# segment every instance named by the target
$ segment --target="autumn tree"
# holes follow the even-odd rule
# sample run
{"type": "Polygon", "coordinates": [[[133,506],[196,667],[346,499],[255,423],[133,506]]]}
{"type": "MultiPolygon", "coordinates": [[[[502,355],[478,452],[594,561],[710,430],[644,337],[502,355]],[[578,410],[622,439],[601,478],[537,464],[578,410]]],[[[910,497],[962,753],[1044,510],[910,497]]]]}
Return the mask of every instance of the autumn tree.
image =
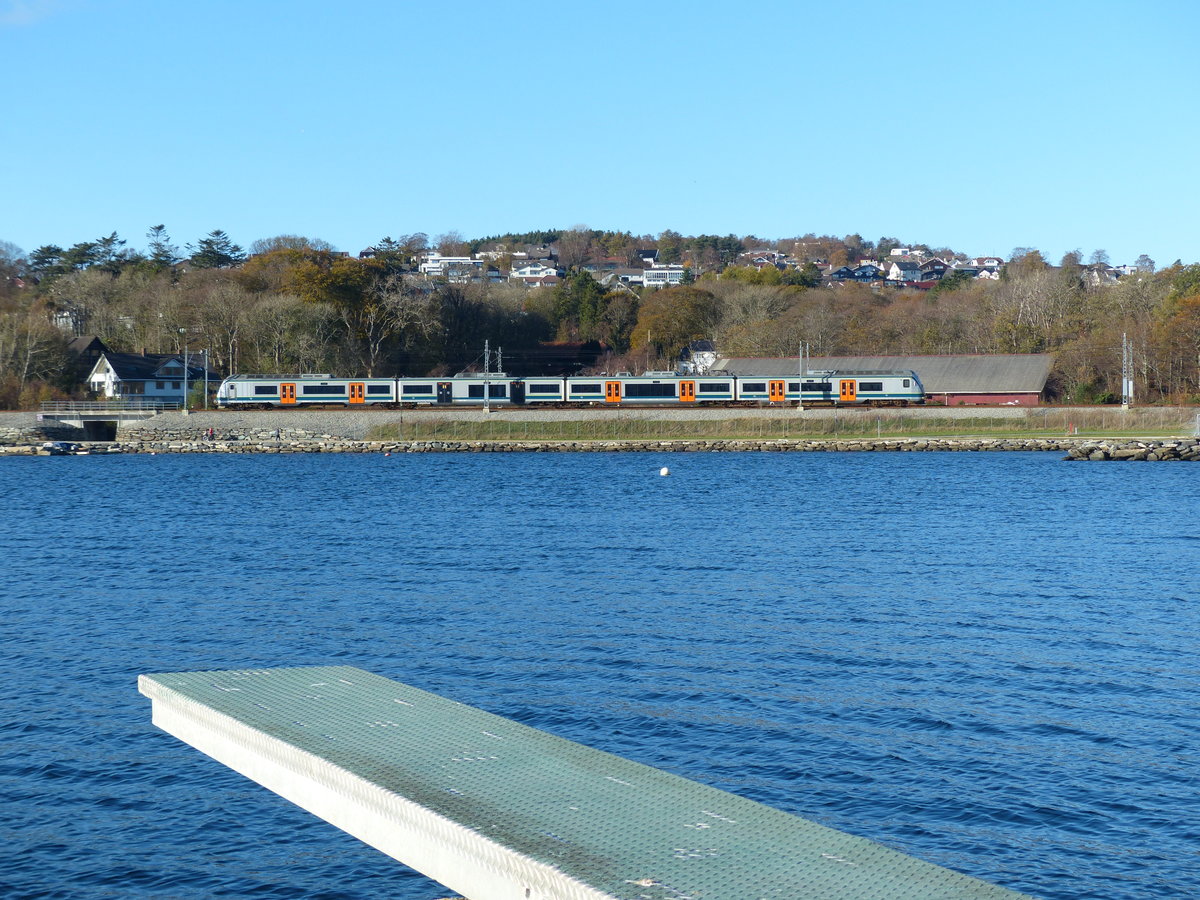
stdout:
{"type": "Polygon", "coordinates": [[[557,243],[557,249],[558,261],[564,268],[569,269],[581,266],[588,262],[593,256],[592,232],[584,225],[577,225],[561,234],[557,243]]]}
{"type": "Polygon", "coordinates": [[[334,246],[327,241],[319,238],[311,238],[298,235],[285,234],[267,238],[256,239],[250,246],[249,252],[252,256],[268,253],[279,250],[316,251],[331,252],[335,250],[334,246]]]}
{"type": "Polygon", "coordinates": [[[649,292],[641,298],[637,324],[632,334],[631,349],[650,348],[660,356],[673,359],[692,340],[710,337],[720,320],[719,302],[711,292],[695,286],[680,286],[649,292]]]}

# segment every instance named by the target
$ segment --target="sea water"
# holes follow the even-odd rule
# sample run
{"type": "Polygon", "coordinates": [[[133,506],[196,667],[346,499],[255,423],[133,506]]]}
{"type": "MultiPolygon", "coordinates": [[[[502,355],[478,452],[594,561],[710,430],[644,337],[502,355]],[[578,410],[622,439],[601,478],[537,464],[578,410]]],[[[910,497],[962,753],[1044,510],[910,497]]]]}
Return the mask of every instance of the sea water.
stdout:
{"type": "Polygon", "coordinates": [[[155,729],[135,682],[141,672],[347,663],[768,804],[1041,898],[1144,898],[1200,896],[1198,598],[1200,468],[1183,463],[1069,463],[1050,453],[773,453],[489,454],[403,455],[112,456],[0,459],[0,889],[5,897],[281,897],[434,899],[448,892],[155,729]]]}

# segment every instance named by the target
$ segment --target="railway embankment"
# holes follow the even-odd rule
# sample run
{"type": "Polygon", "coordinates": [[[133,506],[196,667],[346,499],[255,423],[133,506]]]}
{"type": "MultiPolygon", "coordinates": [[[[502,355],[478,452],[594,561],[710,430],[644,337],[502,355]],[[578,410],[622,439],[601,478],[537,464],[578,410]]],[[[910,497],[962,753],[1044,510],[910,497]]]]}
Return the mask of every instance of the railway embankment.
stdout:
{"type": "MultiPolygon", "coordinates": [[[[72,441],[88,453],[228,453],[629,452],[898,452],[941,451],[976,452],[1031,451],[1064,453],[1067,460],[1106,461],[1200,461],[1200,440],[1191,437],[1103,438],[1070,434],[1081,420],[1088,429],[1131,427],[1125,413],[1102,410],[912,410],[877,412],[847,411],[831,410],[796,412],[739,408],[735,410],[689,410],[671,414],[650,410],[621,411],[617,417],[578,410],[541,410],[490,416],[479,410],[411,413],[194,411],[190,416],[172,412],[120,427],[113,442],[86,441],[81,430],[58,429],[28,413],[0,413],[0,455],[31,455],[48,452],[41,445],[48,440],[72,441]],[[968,434],[978,427],[1014,429],[992,436],[905,436],[904,429],[960,428],[968,434]],[[1068,436],[1046,436],[1046,431],[1061,424],[1066,421],[1068,436]],[[821,427],[854,428],[857,433],[820,432],[821,427]],[[1018,431],[1035,425],[1042,434],[1024,436],[1018,431]]],[[[1138,419],[1140,427],[1162,427],[1160,434],[1179,433],[1189,416],[1152,411],[1155,420],[1138,419]]]]}
{"type": "MultiPolygon", "coordinates": [[[[152,454],[167,453],[236,454],[349,453],[401,454],[406,453],[617,452],[663,453],[672,452],[1061,452],[1067,460],[1200,461],[1200,441],[1189,439],[1149,441],[1103,441],[1065,438],[726,439],[596,440],[405,440],[383,441],[353,440],[326,434],[268,432],[242,435],[234,439],[210,438],[125,439],[112,442],[79,442],[79,452],[152,454]]],[[[0,448],[5,455],[34,455],[47,452],[38,444],[19,444],[0,448]]]]}

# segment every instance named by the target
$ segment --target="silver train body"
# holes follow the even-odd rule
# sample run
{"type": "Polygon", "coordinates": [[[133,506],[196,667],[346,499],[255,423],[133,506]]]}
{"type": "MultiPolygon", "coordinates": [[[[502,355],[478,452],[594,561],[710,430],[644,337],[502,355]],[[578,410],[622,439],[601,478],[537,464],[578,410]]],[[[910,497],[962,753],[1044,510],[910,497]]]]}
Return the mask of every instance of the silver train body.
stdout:
{"type": "Polygon", "coordinates": [[[655,372],[638,375],[511,378],[501,373],[447,377],[338,378],[327,375],[236,375],[225,379],[217,390],[216,405],[225,408],[289,408],[327,406],[402,408],[465,406],[658,406],[743,405],[906,406],[925,402],[924,387],[913,371],[826,371],[787,376],[701,375],[655,372]]]}

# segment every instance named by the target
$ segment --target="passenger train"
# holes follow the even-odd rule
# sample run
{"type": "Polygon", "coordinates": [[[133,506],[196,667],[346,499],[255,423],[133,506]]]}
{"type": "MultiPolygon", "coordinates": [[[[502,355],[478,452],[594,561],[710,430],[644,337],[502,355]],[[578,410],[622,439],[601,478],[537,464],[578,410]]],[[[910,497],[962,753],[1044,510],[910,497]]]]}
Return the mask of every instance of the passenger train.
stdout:
{"type": "Polygon", "coordinates": [[[225,379],[218,388],[215,402],[219,408],[289,408],[327,406],[402,408],[468,406],[511,407],[753,405],[906,406],[925,402],[924,388],[914,371],[814,371],[791,376],[693,375],[670,372],[589,376],[513,378],[502,373],[462,375],[451,377],[365,377],[339,378],[321,374],[283,375],[235,375],[225,379]]]}

